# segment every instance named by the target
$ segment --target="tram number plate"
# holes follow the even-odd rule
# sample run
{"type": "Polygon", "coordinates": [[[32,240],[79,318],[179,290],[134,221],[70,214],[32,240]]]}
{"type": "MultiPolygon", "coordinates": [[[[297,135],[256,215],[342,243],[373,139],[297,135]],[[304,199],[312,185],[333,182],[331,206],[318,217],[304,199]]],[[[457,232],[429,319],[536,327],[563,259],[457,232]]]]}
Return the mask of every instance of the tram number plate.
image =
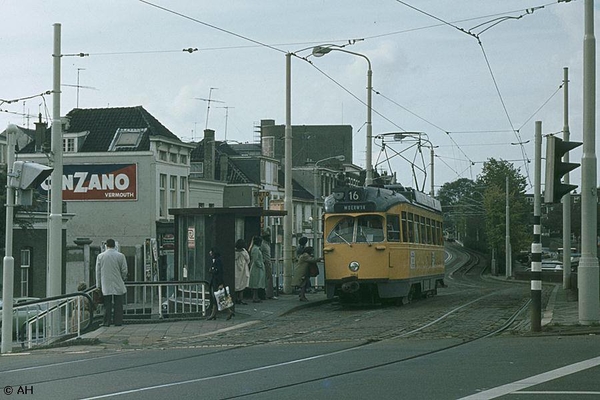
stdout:
{"type": "Polygon", "coordinates": [[[356,190],[350,190],[347,192],[347,196],[346,201],[353,202],[359,202],[363,200],[363,195],[362,191],[356,190]]]}

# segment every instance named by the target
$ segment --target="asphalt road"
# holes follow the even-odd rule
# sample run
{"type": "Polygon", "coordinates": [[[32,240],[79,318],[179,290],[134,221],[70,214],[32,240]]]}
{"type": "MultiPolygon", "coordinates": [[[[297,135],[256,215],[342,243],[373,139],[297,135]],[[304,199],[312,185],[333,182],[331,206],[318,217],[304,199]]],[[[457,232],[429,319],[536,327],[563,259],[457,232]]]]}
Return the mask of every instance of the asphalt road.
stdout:
{"type": "Polygon", "coordinates": [[[5,356],[0,364],[0,376],[5,398],[25,395],[33,399],[73,399],[90,398],[155,399],[176,398],[217,399],[234,398],[257,399],[371,399],[445,399],[476,398],[537,399],[541,398],[566,399],[600,397],[600,347],[596,336],[507,337],[503,336],[479,340],[440,351],[450,344],[459,345],[457,339],[418,340],[388,340],[357,346],[352,342],[300,344],[271,344],[230,349],[220,346],[191,349],[145,350],[97,354],[38,354],[5,356]]]}

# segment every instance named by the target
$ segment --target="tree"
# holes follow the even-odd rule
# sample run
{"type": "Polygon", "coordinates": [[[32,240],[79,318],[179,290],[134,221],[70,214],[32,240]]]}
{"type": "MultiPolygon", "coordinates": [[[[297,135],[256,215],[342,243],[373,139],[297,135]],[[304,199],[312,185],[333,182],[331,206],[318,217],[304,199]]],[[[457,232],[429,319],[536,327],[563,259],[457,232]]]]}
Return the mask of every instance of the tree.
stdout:
{"type": "Polygon", "coordinates": [[[477,180],[478,185],[484,188],[483,193],[486,231],[489,247],[496,249],[501,258],[506,257],[505,250],[506,228],[506,181],[508,177],[508,192],[510,219],[510,239],[513,253],[530,247],[532,239],[532,226],[531,222],[532,208],[526,200],[525,192],[526,184],[526,178],[510,163],[504,160],[496,160],[491,157],[484,165],[482,171],[477,180]]]}
{"type": "Polygon", "coordinates": [[[453,182],[444,184],[440,189],[438,193],[438,198],[442,204],[444,212],[444,227],[447,232],[453,234],[467,246],[475,249],[482,250],[486,248],[485,237],[485,232],[482,228],[481,220],[484,217],[482,188],[475,182],[466,178],[462,178],[453,182]]]}

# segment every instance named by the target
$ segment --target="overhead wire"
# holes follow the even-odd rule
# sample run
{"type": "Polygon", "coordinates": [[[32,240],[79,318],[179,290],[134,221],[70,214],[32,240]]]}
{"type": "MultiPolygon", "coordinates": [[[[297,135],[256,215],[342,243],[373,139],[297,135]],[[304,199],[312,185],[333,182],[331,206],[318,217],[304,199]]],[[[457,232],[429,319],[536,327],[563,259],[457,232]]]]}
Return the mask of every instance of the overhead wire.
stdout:
{"type": "MultiPolygon", "coordinates": [[[[480,37],[480,35],[500,23],[510,19],[517,20],[549,5],[555,4],[554,2],[539,6],[526,9],[524,13],[518,16],[507,16],[495,18],[478,25],[468,30],[464,29],[453,23],[444,20],[432,14],[413,6],[402,0],[395,0],[399,3],[418,12],[436,20],[476,39],[480,47],[495,88],[508,122],[512,130],[517,138],[519,143],[523,142],[519,130],[515,129],[514,125],[510,116],[500,89],[484,47],[480,37]],[[487,26],[477,34],[472,31],[484,26],[487,26]]],[[[528,164],[530,160],[523,145],[521,145],[522,158],[527,161],[524,165],[528,182],[532,187],[528,164]]],[[[518,10],[522,12],[524,10],[518,10]]]]}
{"type": "MultiPolygon", "coordinates": [[[[481,17],[466,19],[457,21],[454,23],[446,21],[430,13],[424,11],[413,6],[402,0],[395,0],[399,3],[416,11],[424,14],[440,22],[439,24],[408,30],[393,32],[386,34],[371,36],[367,38],[372,38],[446,25],[451,27],[477,39],[483,54],[499,98],[512,130],[521,144],[522,141],[519,130],[515,129],[501,92],[479,35],[504,21],[511,19],[519,19],[526,15],[530,14],[537,9],[543,8],[554,3],[549,3],[545,5],[527,9],[525,14],[516,17],[510,16],[501,16],[503,14],[492,14],[491,16],[500,16],[494,19],[475,26],[469,30],[460,27],[455,23],[485,18],[481,17]],[[487,25],[489,25],[478,34],[473,33],[472,30],[487,25]]],[[[234,32],[214,25],[162,6],[158,5],[146,0],[137,0],[145,4],[205,26],[250,42],[255,45],[265,47],[283,53],[287,52],[273,45],[258,41],[234,32]]],[[[305,60],[319,72],[325,76],[335,84],[361,103],[365,105],[365,102],[333,78],[304,57],[298,57],[305,60]]],[[[450,134],[451,132],[443,129],[412,112],[396,103],[396,104],[417,117],[446,133],[447,135],[467,159],[473,164],[470,158],[455,141],[450,134]]],[[[372,110],[379,116],[401,130],[405,130],[403,128],[376,110],[372,110]]],[[[521,149],[524,159],[530,161],[523,146],[521,145],[521,149]]],[[[529,172],[526,163],[527,176],[529,180],[529,172]]],[[[112,54],[110,53],[98,53],[97,55],[112,54]]],[[[502,13],[505,14],[520,11],[522,10],[502,13]]],[[[377,94],[381,95],[380,91],[373,91],[377,94]]]]}

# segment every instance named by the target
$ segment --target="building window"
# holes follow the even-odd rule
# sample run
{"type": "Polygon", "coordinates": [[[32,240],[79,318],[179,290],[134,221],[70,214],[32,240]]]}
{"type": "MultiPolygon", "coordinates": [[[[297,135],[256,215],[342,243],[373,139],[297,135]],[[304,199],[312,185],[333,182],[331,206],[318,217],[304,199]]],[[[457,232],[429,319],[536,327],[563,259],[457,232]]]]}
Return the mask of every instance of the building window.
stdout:
{"type": "Polygon", "coordinates": [[[180,156],[180,163],[182,164],[187,165],[187,156],[183,154],[181,155],[180,156]]]}
{"type": "Polygon", "coordinates": [[[167,200],[166,195],[167,175],[165,174],[160,174],[159,179],[159,217],[166,217],[167,215],[167,200]]]}
{"type": "Polygon", "coordinates": [[[170,207],[174,208],[177,207],[177,189],[178,177],[176,176],[170,176],[170,207]]]}
{"type": "Polygon", "coordinates": [[[163,161],[167,161],[167,152],[165,151],[159,151],[159,160],[163,161]]]}
{"type": "Polygon", "coordinates": [[[178,160],[178,154],[176,153],[170,153],[170,162],[176,164],[178,160]]]}
{"type": "Polygon", "coordinates": [[[134,129],[128,128],[118,128],[109,147],[108,151],[115,151],[134,150],[138,147],[147,128],[138,128],[134,129]]]}
{"type": "Polygon", "coordinates": [[[76,139],[74,138],[64,138],[63,141],[63,152],[75,152],[76,150],[76,139]]]}
{"type": "Polygon", "coordinates": [[[187,178],[185,177],[180,177],[180,188],[179,186],[180,192],[180,208],[184,208],[187,207],[187,178]]]}
{"type": "Polygon", "coordinates": [[[29,296],[29,274],[31,262],[31,249],[22,249],[21,252],[21,297],[25,297],[29,296]]]}
{"type": "Polygon", "coordinates": [[[203,177],[203,162],[192,162],[190,166],[190,176],[192,177],[199,178],[203,177]]]}

